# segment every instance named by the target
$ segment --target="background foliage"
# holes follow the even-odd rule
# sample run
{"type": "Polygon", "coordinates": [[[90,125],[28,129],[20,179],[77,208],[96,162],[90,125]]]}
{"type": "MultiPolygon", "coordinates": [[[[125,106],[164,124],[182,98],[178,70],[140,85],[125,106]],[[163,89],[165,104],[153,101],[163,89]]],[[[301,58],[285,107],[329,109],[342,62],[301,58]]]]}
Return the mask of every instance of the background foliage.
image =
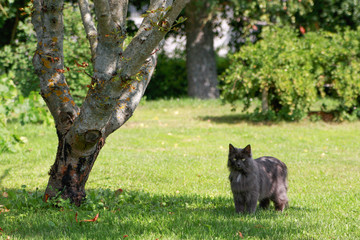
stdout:
{"type": "MultiPolygon", "coordinates": [[[[64,39],[64,54],[65,66],[69,67],[70,71],[66,73],[66,78],[72,93],[77,103],[80,103],[86,95],[87,89],[86,85],[88,84],[90,78],[84,72],[85,70],[88,74],[92,74],[91,70],[90,51],[81,20],[81,17],[78,8],[70,4],[65,4],[64,13],[64,30],[65,34],[64,39]],[[80,64],[84,62],[88,63],[89,65],[86,69],[77,67],[76,62],[80,64]]],[[[19,29],[20,35],[26,36],[26,41],[17,40],[12,44],[4,46],[0,54],[0,67],[8,77],[12,79],[15,84],[22,94],[26,97],[33,91],[39,91],[39,86],[38,79],[33,69],[32,63],[32,59],[36,46],[36,38],[35,33],[30,22],[30,17],[19,23],[19,29]]]]}
{"type": "MultiPolygon", "coordinates": [[[[257,99],[263,89],[268,89],[269,93],[270,110],[266,114],[262,113],[259,107],[249,115],[251,120],[257,121],[282,119],[289,120],[297,120],[306,116],[319,97],[323,103],[319,105],[322,111],[332,111],[338,120],[353,120],[359,117],[359,56],[360,52],[358,27],[360,22],[359,0],[323,0],[319,1],[305,0],[269,1],[265,0],[247,1],[224,1],[212,0],[210,15],[217,15],[215,26],[217,35],[223,35],[219,19],[227,20],[232,28],[230,45],[238,52],[227,57],[217,57],[218,75],[228,68],[220,85],[223,100],[235,104],[239,99],[248,107],[257,99]],[[332,109],[327,105],[328,100],[336,105],[332,109]]],[[[9,122],[53,124],[43,101],[38,94],[39,89],[38,80],[34,73],[31,60],[36,46],[35,36],[29,17],[30,10],[23,7],[30,2],[22,0],[0,0],[0,26],[2,34],[0,41],[0,115],[1,145],[20,146],[20,136],[15,136],[7,126],[9,122]]],[[[65,75],[77,105],[81,103],[86,94],[89,77],[92,73],[89,50],[77,5],[67,1],[64,8],[65,37],[64,42],[65,65],[71,69],[65,75]],[[79,68],[77,63],[82,64],[84,61],[90,65],[86,68],[79,68]]],[[[187,95],[187,83],[184,52],[171,57],[164,54],[160,54],[156,71],[145,94],[147,99],[178,98],[187,95]]],[[[135,22],[129,21],[128,32],[130,36],[136,31],[135,22]]],[[[141,12],[144,1],[134,1],[133,3],[141,12]]],[[[2,147],[8,151],[17,147],[2,147]]],[[[172,32],[172,36],[176,36],[177,32],[172,32]]],[[[183,24],[180,28],[184,30],[183,24]]]]}
{"type": "Polygon", "coordinates": [[[14,132],[7,128],[8,123],[14,122],[22,125],[26,124],[35,123],[52,124],[53,120],[40,95],[35,92],[31,92],[27,98],[23,97],[18,89],[10,78],[4,74],[0,76],[0,103],[1,101],[0,110],[0,154],[3,152],[14,152],[18,151],[22,144],[28,140],[20,135],[12,133],[14,132]]]}
{"type": "Polygon", "coordinates": [[[342,29],[349,27],[354,30],[360,25],[360,11],[358,7],[360,3],[359,0],[323,0],[319,1],[307,0],[278,0],[270,1],[266,0],[242,1],[233,0],[231,1],[220,1],[223,5],[223,15],[232,28],[230,46],[234,49],[238,50],[242,45],[246,43],[245,39],[248,38],[253,42],[257,41],[262,28],[265,26],[290,26],[296,29],[302,28],[306,31],[313,31],[324,30],[332,32],[337,32],[342,29]]]}
{"type": "Polygon", "coordinates": [[[151,81],[146,90],[145,95],[148,99],[171,98],[184,97],[187,93],[187,82],[185,81],[186,77],[186,63],[185,58],[182,53],[177,56],[173,57],[168,57],[165,53],[161,53],[158,57],[158,64],[156,68],[155,73],[152,77],[151,81]]]}
{"type": "MultiPolygon", "coordinates": [[[[262,39],[255,44],[250,42],[231,57],[232,61],[223,78],[224,82],[222,96],[223,100],[235,104],[239,99],[245,103],[245,109],[249,109],[252,99],[261,97],[261,92],[265,90],[269,92],[269,100],[270,110],[264,117],[270,120],[278,119],[293,120],[298,120],[304,117],[308,112],[310,107],[318,97],[331,97],[336,99],[340,102],[336,108],[339,120],[350,119],[359,115],[360,65],[360,30],[348,30],[338,33],[332,33],[324,31],[308,33],[302,37],[298,36],[297,32],[288,27],[282,28],[264,28],[261,35],[262,39]]],[[[253,114],[261,118],[258,107],[253,114]]]]}

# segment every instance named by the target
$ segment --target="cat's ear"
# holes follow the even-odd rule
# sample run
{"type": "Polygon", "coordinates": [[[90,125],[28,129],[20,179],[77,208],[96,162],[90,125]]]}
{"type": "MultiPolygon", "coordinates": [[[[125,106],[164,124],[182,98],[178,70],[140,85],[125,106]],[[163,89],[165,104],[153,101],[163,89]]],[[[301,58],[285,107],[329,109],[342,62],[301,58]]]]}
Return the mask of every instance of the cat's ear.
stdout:
{"type": "Polygon", "coordinates": [[[229,147],[229,152],[233,152],[237,150],[235,148],[230,142],[229,147]]]}
{"type": "Polygon", "coordinates": [[[247,155],[251,157],[252,156],[251,152],[251,148],[250,144],[246,146],[243,150],[247,155]]]}

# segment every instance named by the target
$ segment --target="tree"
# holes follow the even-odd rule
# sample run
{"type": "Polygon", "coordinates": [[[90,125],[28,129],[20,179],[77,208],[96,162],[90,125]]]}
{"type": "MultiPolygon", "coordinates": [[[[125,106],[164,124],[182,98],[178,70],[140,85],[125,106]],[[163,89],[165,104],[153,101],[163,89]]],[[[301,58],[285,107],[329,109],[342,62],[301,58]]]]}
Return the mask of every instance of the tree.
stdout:
{"type": "Polygon", "coordinates": [[[188,85],[188,96],[204,99],[213,98],[218,98],[219,96],[216,65],[216,57],[214,49],[213,16],[210,10],[214,1],[191,0],[185,9],[185,14],[188,19],[185,23],[186,39],[186,61],[188,85]]]}
{"type": "MultiPolygon", "coordinates": [[[[50,177],[44,198],[53,197],[60,193],[62,198],[69,199],[76,205],[80,205],[85,196],[85,185],[95,161],[108,136],[123,125],[132,115],[140,100],[149,82],[156,65],[156,51],[165,35],[171,28],[177,17],[187,2],[186,0],[151,0],[149,8],[137,33],[125,49],[124,44],[126,37],[126,16],[128,5],[128,0],[94,0],[94,8],[98,25],[95,27],[88,0],[82,0],[78,1],[84,27],[90,45],[94,74],[90,75],[91,79],[87,95],[81,106],[77,106],[72,97],[64,73],[70,70],[64,65],[63,44],[64,35],[63,26],[63,9],[64,1],[34,0],[33,5],[32,21],[37,37],[37,49],[33,58],[34,69],[40,80],[40,93],[47,105],[54,119],[58,138],[58,147],[55,161],[49,172],[50,177]]],[[[78,64],[85,67],[86,63],[78,64]]]]}

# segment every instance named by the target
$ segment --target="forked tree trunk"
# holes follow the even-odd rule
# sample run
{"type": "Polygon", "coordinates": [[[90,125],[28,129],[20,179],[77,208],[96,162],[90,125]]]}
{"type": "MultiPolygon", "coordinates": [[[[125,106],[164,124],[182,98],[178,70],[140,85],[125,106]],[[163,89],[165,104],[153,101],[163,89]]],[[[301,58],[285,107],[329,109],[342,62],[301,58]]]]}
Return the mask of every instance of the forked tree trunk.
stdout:
{"type": "MultiPolygon", "coordinates": [[[[49,172],[50,177],[47,188],[45,192],[45,199],[49,196],[55,196],[59,191],[64,199],[70,198],[78,207],[86,195],[85,192],[85,186],[91,170],[96,159],[104,143],[104,139],[98,137],[101,135],[90,131],[87,138],[90,138],[84,142],[84,150],[76,149],[74,145],[67,142],[65,137],[59,136],[58,148],[55,162],[52,166],[49,172]],[[86,145],[92,146],[95,142],[95,149],[90,152],[90,156],[86,149],[86,145]]],[[[79,145],[78,141],[75,145],[79,145]]]]}
{"type": "Polygon", "coordinates": [[[192,97],[203,99],[213,99],[219,97],[216,64],[216,57],[214,49],[214,38],[212,20],[208,11],[210,4],[208,1],[198,0],[192,0],[185,8],[186,17],[189,19],[185,22],[186,36],[186,61],[188,84],[188,95],[192,97]]]}
{"type": "Polygon", "coordinates": [[[91,79],[87,96],[81,107],[77,107],[70,93],[64,74],[68,69],[64,67],[63,44],[64,37],[62,11],[64,6],[63,0],[34,0],[34,10],[32,16],[32,21],[37,35],[38,43],[33,59],[34,69],[40,79],[41,94],[54,118],[58,137],[58,147],[55,162],[49,172],[50,177],[44,198],[53,197],[59,194],[65,199],[69,198],[75,205],[80,205],[85,196],[85,185],[95,161],[108,136],[123,125],[132,115],[140,100],[149,82],[156,65],[156,49],[186,3],[186,0],[151,0],[148,11],[137,33],[125,50],[122,45],[126,37],[126,18],[128,0],[93,0],[98,23],[96,28],[92,17],[88,0],[79,0],[79,5],[86,34],[90,45],[94,74],[91,79]]]}

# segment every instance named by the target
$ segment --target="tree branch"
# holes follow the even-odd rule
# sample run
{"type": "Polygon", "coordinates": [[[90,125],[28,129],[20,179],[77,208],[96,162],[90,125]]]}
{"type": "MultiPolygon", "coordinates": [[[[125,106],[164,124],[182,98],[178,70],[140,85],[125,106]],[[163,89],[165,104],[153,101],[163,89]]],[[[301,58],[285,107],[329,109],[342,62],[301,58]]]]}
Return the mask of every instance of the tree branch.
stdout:
{"type": "Polygon", "coordinates": [[[125,25],[127,15],[128,5],[129,0],[109,0],[109,4],[110,6],[112,19],[116,26],[121,27],[122,33],[125,34],[126,30],[126,23],[125,25]]]}
{"type": "Polygon", "coordinates": [[[91,57],[93,64],[96,54],[96,50],[98,42],[97,37],[97,31],[91,15],[90,9],[89,5],[88,0],[79,0],[78,3],[82,18],[83,25],[90,45],[91,52],[92,58],[91,57]]]}
{"type": "Polygon", "coordinates": [[[98,22],[98,26],[99,40],[103,42],[107,42],[107,41],[112,39],[112,38],[108,36],[110,35],[116,30],[116,26],[112,19],[111,13],[110,4],[108,0],[94,0],[95,10],[98,22]]]}
{"type": "MultiPolygon", "coordinates": [[[[144,93],[154,71],[156,66],[157,50],[153,51],[156,46],[149,48],[145,41],[150,41],[149,46],[154,42],[151,41],[158,42],[157,39],[162,39],[167,32],[168,31],[159,31],[159,29],[151,25],[151,23],[158,22],[160,14],[155,10],[161,8],[166,9],[172,1],[151,1],[148,12],[154,11],[155,14],[148,14],[148,16],[144,18],[139,31],[132,41],[133,45],[130,44],[124,53],[124,60],[119,64],[123,64],[121,70],[121,75],[125,76],[122,80],[128,81],[126,73],[133,77],[134,73],[128,70],[130,73],[127,72],[126,67],[131,67],[134,60],[135,62],[137,56],[141,55],[141,51],[148,50],[147,56],[151,56],[142,65],[139,72],[134,74],[141,74],[141,81],[134,80],[122,87],[121,93],[119,99],[118,99],[116,108],[111,117],[105,131],[105,137],[106,137],[124,124],[132,115],[140,101],[144,93]],[[136,55],[132,57],[127,57],[126,51],[132,48],[136,49],[136,55]],[[152,27],[153,32],[146,30],[152,27]],[[139,43],[138,39],[140,39],[140,45],[139,43]]],[[[185,5],[187,1],[178,1],[164,16],[163,21],[169,21],[168,30],[178,15],[185,5]]],[[[158,50],[163,44],[163,40],[161,45],[159,43],[158,50]]],[[[120,85],[124,85],[123,81],[120,85]]],[[[140,61],[141,57],[137,59],[140,61]]]]}
{"type": "MultiPolygon", "coordinates": [[[[67,135],[68,140],[83,138],[83,137],[89,129],[95,130],[100,132],[103,138],[119,127],[129,118],[139,102],[149,81],[145,74],[147,70],[148,77],[150,77],[156,62],[152,55],[153,52],[165,35],[176,18],[188,1],[189,0],[177,0],[171,8],[165,13],[157,11],[145,18],[139,31],[130,44],[123,52],[119,44],[120,40],[117,38],[102,36],[106,31],[110,31],[113,24],[110,18],[108,1],[103,0],[95,0],[95,8],[99,7],[96,14],[99,22],[98,31],[100,33],[99,42],[97,49],[97,57],[95,60],[94,87],[89,89],[88,95],[81,107],[81,112],[67,135]],[[156,27],[146,30],[156,19],[160,20],[160,15],[162,16],[161,20],[165,22],[167,27],[162,30],[156,27]],[[121,119],[116,121],[112,120],[119,115],[121,119]],[[121,108],[127,101],[126,108],[121,108]],[[114,111],[120,105],[120,110],[114,111]],[[146,62],[149,57],[151,59],[146,62]],[[122,117],[121,114],[126,114],[122,117]]],[[[150,2],[152,7],[162,6],[164,9],[173,1],[167,0],[158,0],[150,2]]]]}
{"type": "Polygon", "coordinates": [[[153,73],[157,64],[157,53],[155,53],[148,58],[143,66],[140,70],[141,76],[140,75],[141,80],[135,80],[128,84],[123,90],[123,94],[118,98],[116,109],[113,111],[112,116],[106,128],[105,133],[105,137],[106,137],[119,128],[130,118],[138,105],[151,79],[153,73]]]}
{"type": "MultiPolygon", "coordinates": [[[[160,12],[150,13],[144,19],[140,27],[138,32],[129,45],[124,51],[123,55],[126,60],[122,63],[121,67],[123,79],[124,78],[135,75],[141,66],[148,57],[153,51],[169,30],[176,19],[189,0],[175,0],[170,9],[165,14],[160,23],[160,20],[159,18],[160,12]],[[163,24],[165,25],[162,31],[160,28],[151,25],[152,22],[159,22],[158,24],[163,24]]],[[[159,0],[153,1],[148,10],[155,10],[161,7],[165,8],[173,1],[167,0],[165,1],[159,0]]]]}
{"type": "Polygon", "coordinates": [[[36,34],[38,41],[39,42],[40,42],[39,39],[41,39],[43,34],[43,29],[41,19],[41,11],[42,7],[41,0],[34,0],[33,3],[33,5],[34,9],[32,13],[32,17],[31,20],[34,27],[35,32],[36,30],[36,34]]]}
{"type": "Polygon", "coordinates": [[[65,80],[64,73],[63,38],[64,37],[62,13],[63,7],[63,1],[59,0],[60,1],[45,0],[40,3],[40,0],[35,0],[34,3],[35,10],[32,16],[32,20],[37,36],[38,42],[37,49],[34,55],[33,60],[34,69],[40,80],[41,94],[54,118],[56,125],[59,134],[64,134],[71,126],[78,113],[78,109],[70,94],[69,88],[65,80]]]}

